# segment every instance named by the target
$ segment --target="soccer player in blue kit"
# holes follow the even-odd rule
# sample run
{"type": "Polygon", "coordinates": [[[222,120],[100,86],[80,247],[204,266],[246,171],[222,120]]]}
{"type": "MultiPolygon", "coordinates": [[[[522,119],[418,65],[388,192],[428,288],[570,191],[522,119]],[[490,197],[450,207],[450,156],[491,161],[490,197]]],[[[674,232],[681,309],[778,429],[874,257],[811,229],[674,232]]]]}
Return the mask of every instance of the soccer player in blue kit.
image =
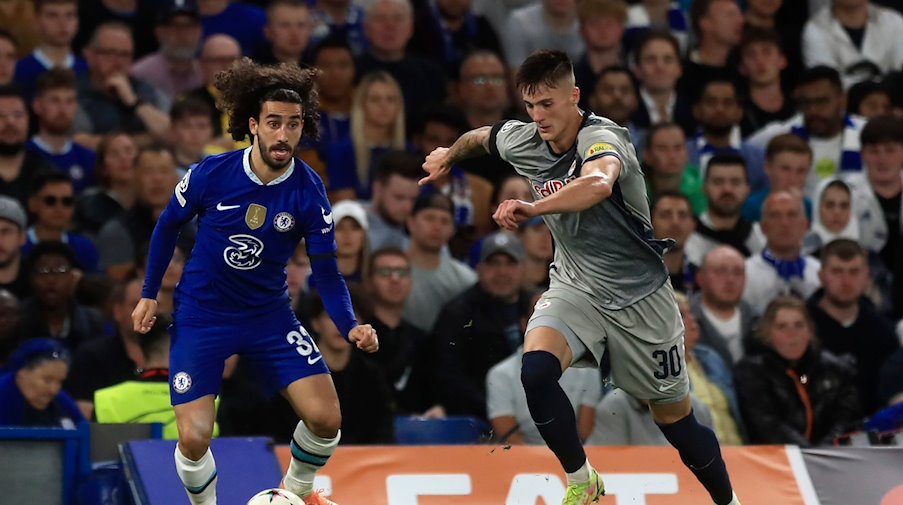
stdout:
{"type": "Polygon", "coordinates": [[[330,317],[349,341],[367,353],[378,351],[378,337],[370,325],[358,325],[346,285],[338,269],[332,212],[321,180],[309,166],[292,156],[303,135],[318,137],[318,107],[314,81],[317,72],[290,65],[263,67],[245,58],[217,76],[216,86],[221,92],[221,107],[231,117],[229,131],[234,139],[253,138],[250,148],[207,158],[186,173],[153,231],[142,298],[132,313],[135,330],[144,334],[154,325],[157,293],[174,249],[181,226],[197,216],[198,230],[195,246],[177,288],[170,361],[170,391],[180,437],[175,452],[176,468],[193,505],[215,505],[217,470],[210,446],[215,417],[214,397],[219,392],[225,359],[234,354],[257,366],[266,385],[283,392],[301,419],[291,439],[292,460],[282,485],[311,505],[336,505],[313,489],[314,472],[324,466],[339,442],[341,419],[338,397],[328,369],[313,339],[295,318],[287,296],[285,267],[301,239],[305,240],[315,280],[330,317]]]}

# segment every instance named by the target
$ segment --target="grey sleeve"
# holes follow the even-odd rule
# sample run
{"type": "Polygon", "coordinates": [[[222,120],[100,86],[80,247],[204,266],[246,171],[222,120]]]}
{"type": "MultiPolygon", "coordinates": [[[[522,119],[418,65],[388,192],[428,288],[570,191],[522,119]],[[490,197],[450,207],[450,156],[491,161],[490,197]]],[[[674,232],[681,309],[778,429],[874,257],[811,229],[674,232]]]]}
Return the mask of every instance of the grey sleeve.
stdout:
{"type": "Polygon", "coordinates": [[[583,127],[578,133],[577,144],[577,152],[584,163],[593,159],[608,155],[616,156],[624,164],[633,154],[635,158],[635,152],[625,129],[609,127],[601,125],[583,127]]]}
{"type": "Polygon", "coordinates": [[[97,237],[97,249],[100,254],[101,266],[105,269],[113,266],[133,263],[135,260],[135,246],[127,230],[119,220],[113,220],[106,223],[100,230],[97,237]]]}

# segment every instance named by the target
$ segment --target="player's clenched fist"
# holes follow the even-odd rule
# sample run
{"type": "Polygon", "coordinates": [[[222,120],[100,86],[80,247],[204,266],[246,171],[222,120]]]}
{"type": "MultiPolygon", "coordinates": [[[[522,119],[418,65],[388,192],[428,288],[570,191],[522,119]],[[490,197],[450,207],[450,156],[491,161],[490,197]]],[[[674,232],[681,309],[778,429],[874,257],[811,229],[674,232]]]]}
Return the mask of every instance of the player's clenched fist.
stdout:
{"type": "Polygon", "coordinates": [[[517,230],[519,225],[528,220],[536,215],[534,204],[520,200],[511,199],[501,203],[493,215],[493,219],[497,222],[499,226],[506,230],[513,231],[517,230]]]}
{"type": "Polygon", "coordinates": [[[156,318],[157,301],[153,299],[143,298],[138,302],[132,314],[133,326],[134,331],[143,334],[147,333],[152,328],[156,318]]]}
{"type": "Polygon", "coordinates": [[[355,326],[349,333],[349,340],[353,343],[360,349],[368,353],[372,353],[377,351],[379,347],[378,337],[375,330],[368,324],[355,326]]]}
{"type": "Polygon", "coordinates": [[[448,153],[449,149],[444,147],[440,147],[433,150],[426,158],[422,166],[424,170],[428,175],[419,181],[420,185],[428,184],[444,177],[449,172],[450,168],[448,162],[448,153]]]}

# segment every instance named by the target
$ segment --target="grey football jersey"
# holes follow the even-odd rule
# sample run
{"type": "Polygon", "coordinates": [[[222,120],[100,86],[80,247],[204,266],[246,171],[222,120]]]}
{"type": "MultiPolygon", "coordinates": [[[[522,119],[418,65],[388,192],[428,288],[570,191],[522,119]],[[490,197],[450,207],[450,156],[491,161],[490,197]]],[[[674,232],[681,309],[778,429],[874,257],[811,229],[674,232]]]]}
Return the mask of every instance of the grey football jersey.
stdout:
{"type": "Polygon", "coordinates": [[[575,146],[557,156],[540,136],[536,124],[511,120],[498,123],[491,130],[490,151],[513,165],[517,172],[529,180],[536,200],[556,192],[580,175],[582,163],[603,156],[615,156],[621,161],[621,173],[614,185],[611,197],[583,212],[545,215],[544,219],[551,231],[555,246],[554,260],[550,269],[550,279],[552,286],[576,289],[588,295],[603,308],[616,310],[626,307],[649,295],[667,281],[668,275],[662,259],[663,252],[673,241],[654,240],[644,178],[627,130],[609,120],[586,112],[575,146]]]}

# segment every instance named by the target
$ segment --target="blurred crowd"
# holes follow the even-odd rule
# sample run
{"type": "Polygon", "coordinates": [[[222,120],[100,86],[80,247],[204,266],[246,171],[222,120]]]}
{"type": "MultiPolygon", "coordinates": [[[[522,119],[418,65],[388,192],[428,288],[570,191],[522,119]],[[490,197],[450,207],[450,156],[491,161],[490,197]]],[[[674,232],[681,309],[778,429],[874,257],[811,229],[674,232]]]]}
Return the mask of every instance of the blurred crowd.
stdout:
{"type": "MultiPolygon", "coordinates": [[[[343,412],[342,444],[392,443],[394,416],[472,416],[491,426],[493,440],[540,444],[520,383],[520,353],[525,325],[555,256],[553,238],[541,218],[528,221],[516,233],[500,231],[489,217],[502,200],[542,198],[542,182],[524,179],[498,157],[465,160],[441,184],[418,187],[424,156],[472,129],[508,119],[528,120],[511,77],[521,61],[535,49],[562,49],[573,59],[581,106],[628,128],[646,177],[655,235],[677,240],[664,258],[686,325],[686,361],[696,413],[727,444],[831,444],[886,407],[903,403],[903,48],[903,6],[896,0],[275,0],[0,0],[0,425],[72,426],[80,422],[162,421],[174,433],[168,402],[168,334],[163,323],[144,337],[133,332],[130,314],[140,296],[150,235],[182,174],[205,157],[250,146],[251,139],[233,141],[213,83],[216,75],[244,56],[265,64],[289,63],[319,69],[320,139],[304,141],[296,154],[322,176],[332,202],[340,269],[351,289],[359,320],[377,328],[382,349],[371,357],[347,345],[318,298],[303,243],[286,267],[288,295],[333,373],[343,412]]],[[[605,359],[600,369],[568,369],[560,379],[576,411],[581,436],[591,445],[665,444],[643,401],[610,386],[605,359]]],[[[226,366],[218,416],[220,435],[264,434],[286,442],[297,420],[283,397],[266,397],[252,370],[234,356],[226,366]]],[[[159,313],[173,311],[173,292],[190,254],[197,225],[186,225],[159,294],[159,313]]]]}

